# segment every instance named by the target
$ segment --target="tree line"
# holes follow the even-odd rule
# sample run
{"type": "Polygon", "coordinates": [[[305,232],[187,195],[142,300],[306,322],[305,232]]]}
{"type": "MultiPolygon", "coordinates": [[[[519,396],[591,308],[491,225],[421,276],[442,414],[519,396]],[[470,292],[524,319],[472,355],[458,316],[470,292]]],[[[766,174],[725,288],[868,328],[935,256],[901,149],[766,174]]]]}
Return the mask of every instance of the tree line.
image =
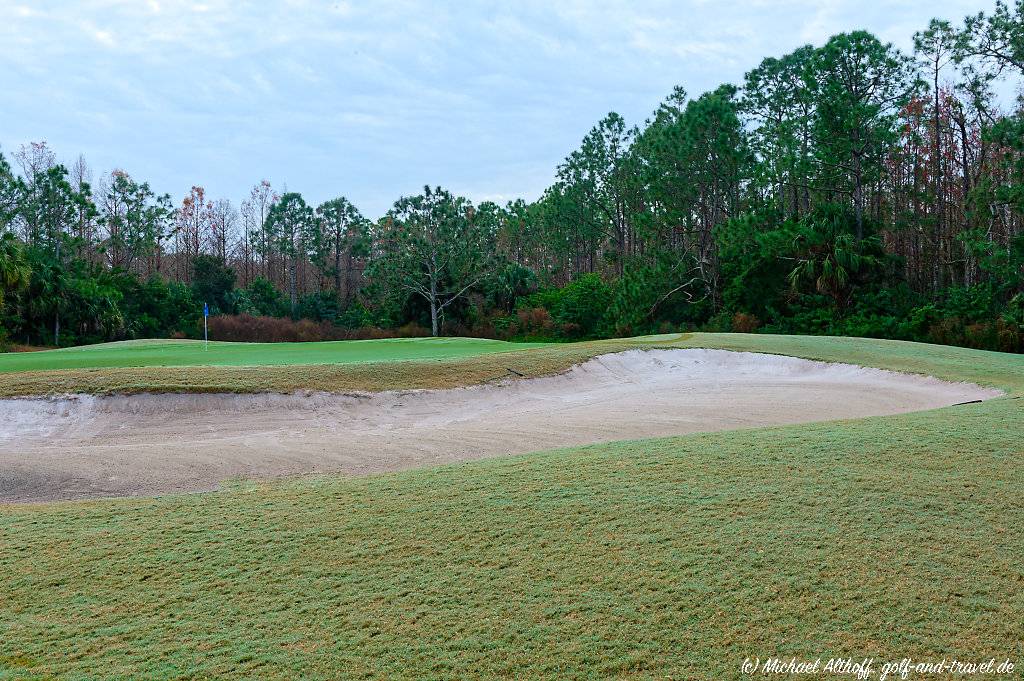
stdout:
{"type": "Polygon", "coordinates": [[[279,192],[262,180],[239,205],[209,197],[200,185],[176,202],[118,169],[94,181],[84,158],[62,166],[46,143],[31,143],[0,159],[0,327],[11,342],[62,345],[102,340],[196,333],[197,312],[205,301],[219,314],[309,319],[344,329],[407,327],[408,333],[455,333],[515,338],[576,338],[696,329],[839,334],[931,341],[1013,351],[1024,349],[1024,107],[1001,105],[994,92],[999,82],[1024,76],[1024,0],[953,22],[934,20],[916,35],[909,55],[865,31],[852,31],[762,62],[737,85],[726,84],[692,99],[678,86],[640,126],[610,112],[557,168],[556,180],[535,202],[475,203],[436,186],[398,200],[382,218],[369,220],[344,196],[312,206],[297,192],[279,192]]]}

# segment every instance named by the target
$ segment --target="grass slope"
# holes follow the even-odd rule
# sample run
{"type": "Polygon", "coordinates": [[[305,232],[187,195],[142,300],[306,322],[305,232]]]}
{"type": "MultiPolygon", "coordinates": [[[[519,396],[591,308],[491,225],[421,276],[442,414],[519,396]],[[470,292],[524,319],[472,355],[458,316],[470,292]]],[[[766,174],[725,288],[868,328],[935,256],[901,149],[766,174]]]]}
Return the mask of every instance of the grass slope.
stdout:
{"type": "Polygon", "coordinates": [[[410,339],[281,344],[224,343],[211,346],[209,353],[203,353],[195,341],[136,341],[34,353],[0,355],[0,398],[73,393],[209,392],[248,393],[318,390],[338,392],[444,388],[483,383],[518,374],[531,377],[557,373],[599,354],[637,347],[707,347],[797,355],[811,358],[883,366],[955,380],[966,380],[996,386],[1006,370],[1024,371],[1024,355],[1011,355],[907,342],[852,338],[697,333],[562,344],[525,344],[475,339],[410,339]],[[191,364],[197,356],[208,360],[206,365],[191,364]],[[114,362],[105,368],[100,362],[114,362]]]}
{"type": "Polygon", "coordinates": [[[599,341],[589,343],[544,345],[506,344],[507,351],[498,351],[457,358],[358,361],[345,364],[307,364],[252,366],[159,366],[0,372],[0,397],[14,397],[78,393],[99,394],[157,392],[209,392],[232,393],[293,392],[299,390],[318,390],[336,392],[373,391],[396,389],[445,388],[486,382],[515,375],[538,376],[560,372],[595,355],[638,346],[635,341],[599,341]]]}
{"type": "Polygon", "coordinates": [[[0,354],[0,398],[73,393],[103,394],[153,392],[223,392],[227,393],[290,392],[303,389],[341,392],[442,387],[483,382],[510,375],[509,369],[528,375],[558,371],[603,350],[559,349],[549,344],[508,342],[471,338],[424,338],[306,343],[211,343],[207,352],[198,341],[131,341],[32,353],[0,354]]]}
{"type": "Polygon", "coordinates": [[[737,678],[745,656],[854,656],[1024,660],[1024,476],[1022,435],[1024,364],[1021,357],[942,347],[852,339],[699,335],[677,344],[765,351],[929,373],[1001,386],[1009,396],[988,402],[908,415],[602,445],[358,479],[332,477],[237,487],[217,494],[0,508],[0,628],[0,678],[472,678],[737,678]]]}

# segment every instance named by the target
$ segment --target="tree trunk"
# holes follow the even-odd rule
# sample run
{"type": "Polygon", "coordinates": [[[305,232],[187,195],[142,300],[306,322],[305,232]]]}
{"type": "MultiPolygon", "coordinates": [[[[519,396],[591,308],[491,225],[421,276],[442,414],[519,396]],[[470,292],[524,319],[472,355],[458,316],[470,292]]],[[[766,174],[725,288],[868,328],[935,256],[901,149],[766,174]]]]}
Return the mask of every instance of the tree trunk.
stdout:
{"type": "Polygon", "coordinates": [[[290,299],[291,313],[293,319],[296,315],[297,307],[296,268],[296,259],[293,255],[290,259],[289,268],[290,299]]]}
{"type": "Polygon", "coordinates": [[[343,295],[344,304],[347,305],[353,297],[351,292],[353,287],[353,260],[351,248],[347,248],[345,252],[345,275],[342,282],[344,288],[343,295]]]}
{"type": "Polygon", "coordinates": [[[935,186],[935,214],[936,218],[935,229],[938,243],[935,285],[935,290],[938,291],[944,278],[942,270],[943,261],[949,260],[948,256],[943,258],[945,248],[944,237],[944,198],[941,157],[940,116],[940,98],[938,77],[939,73],[938,64],[934,71],[934,106],[933,119],[934,129],[933,170],[935,186]]]}
{"type": "Polygon", "coordinates": [[[343,304],[342,278],[341,261],[341,251],[342,235],[338,232],[335,239],[335,254],[334,273],[335,297],[338,304],[339,312],[343,304]]]}
{"type": "Polygon", "coordinates": [[[436,337],[439,336],[438,304],[437,293],[437,287],[436,278],[431,277],[430,288],[430,304],[431,312],[432,336],[436,337]]]}
{"type": "Polygon", "coordinates": [[[856,227],[856,241],[861,241],[863,237],[863,182],[860,159],[858,155],[854,155],[853,163],[854,177],[854,200],[856,227]]]}
{"type": "MultiPolygon", "coordinates": [[[[60,321],[59,308],[55,309],[54,328],[54,345],[59,347],[60,321]]],[[[55,247],[56,261],[59,267],[61,264],[61,250],[62,234],[58,232],[56,239],[55,247]]]]}

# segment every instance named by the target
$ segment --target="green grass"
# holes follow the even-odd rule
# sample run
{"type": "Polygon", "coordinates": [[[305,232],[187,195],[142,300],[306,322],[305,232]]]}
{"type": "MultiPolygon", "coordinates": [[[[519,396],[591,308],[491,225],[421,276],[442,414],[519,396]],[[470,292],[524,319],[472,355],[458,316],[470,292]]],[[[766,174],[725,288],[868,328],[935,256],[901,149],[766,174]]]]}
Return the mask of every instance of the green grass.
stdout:
{"type": "MultiPolygon", "coordinates": [[[[907,343],[849,339],[724,335],[698,335],[657,344],[756,350],[928,373],[1000,386],[1008,396],[983,403],[897,416],[609,444],[363,478],[324,477],[268,484],[241,484],[217,494],[0,508],[0,678],[636,678],[737,679],[744,657],[875,657],[878,662],[898,658],[984,660],[1009,658],[1024,666],[1024,484],[1024,357],[907,343]]],[[[597,350],[563,345],[559,351],[584,356],[597,350]]]]}
{"type": "MultiPolygon", "coordinates": [[[[515,375],[532,376],[546,375],[564,370],[595,355],[641,345],[643,341],[629,340],[597,341],[588,343],[540,345],[498,343],[458,339],[483,352],[467,356],[412,359],[393,352],[389,360],[381,353],[361,354],[342,348],[333,355],[336,359],[347,350],[348,363],[322,364],[323,357],[307,355],[296,359],[312,363],[241,366],[160,366],[50,369],[0,372],[0,397],[35,396],[74,393],[103,394],[123,394],[151,392],[287,393],[300,390],[341,392],[441,388],[483,383],[515,375]]],[[[288,356],[289,348],[280,346],[279,352],[281,358],[288,356]]],[[[435,346],[421,341],[424,353],[435,346]]]]}
{"type": "Polygon", "coordinates": [[[421,360],[455,359],[541,346],[545,344],[516,344],[495,340],[468,338],[411,338],[356,341],[289,343],[253,343],[211,342],[206,350],[202,341],[180,340],[152,340],[119,342],[37,352],[0,354],[0,373],[76,369],[150,367],[219,367],[305,365],[331,365],[357,363],[421,360]]]}

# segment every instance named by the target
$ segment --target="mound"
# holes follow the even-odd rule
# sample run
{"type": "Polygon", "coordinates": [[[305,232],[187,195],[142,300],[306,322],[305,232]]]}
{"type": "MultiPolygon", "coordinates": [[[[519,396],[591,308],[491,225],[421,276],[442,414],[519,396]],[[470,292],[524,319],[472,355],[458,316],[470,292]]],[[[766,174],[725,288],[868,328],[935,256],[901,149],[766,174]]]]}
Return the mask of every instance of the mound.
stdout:
{"type": "Polygon", "coordinates": [[[212,490],[229,478],[335,472],[364,474],[597,442],[901,413],[994,397],[999,391],[963,383],[955,384],[928,377],[765,354],[694,349],[627,351],[597,357],[561,375],[449,390],[351,395],[324,394],[79,396],[42,400],[0,400],[0,501],[33,501],[212,490]]]}

